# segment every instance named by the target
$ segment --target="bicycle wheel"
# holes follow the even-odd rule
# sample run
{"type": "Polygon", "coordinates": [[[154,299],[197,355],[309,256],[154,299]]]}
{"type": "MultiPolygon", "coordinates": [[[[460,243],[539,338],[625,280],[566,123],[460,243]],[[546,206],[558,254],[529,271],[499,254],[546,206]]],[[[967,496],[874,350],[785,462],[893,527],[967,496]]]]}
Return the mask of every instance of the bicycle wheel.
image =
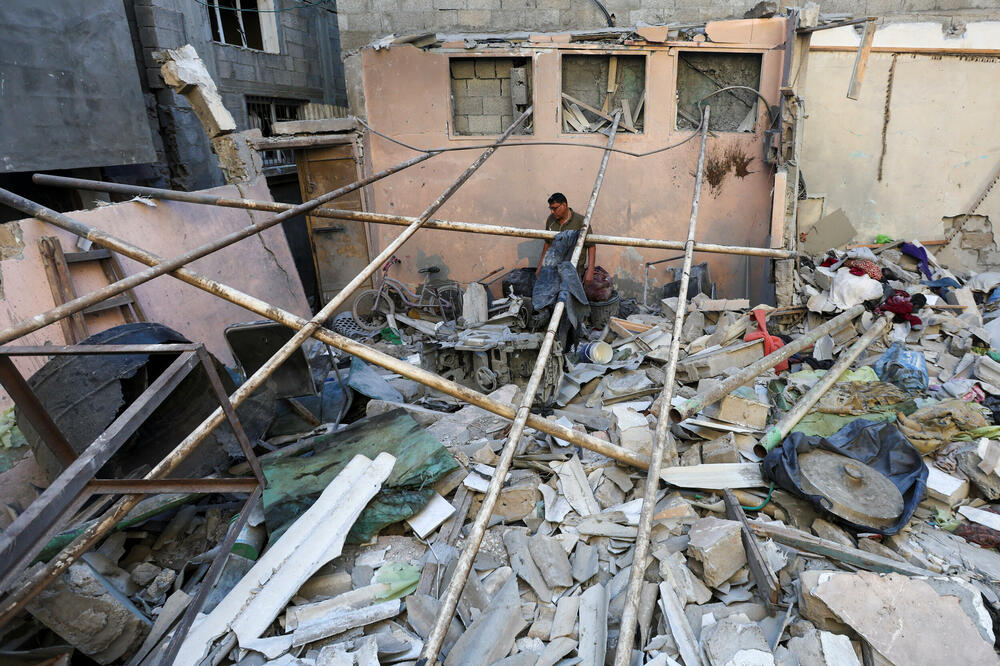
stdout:
{"type": "Polygon", "coordinates": [[[463,301],[463,291],[459,286],[452,284],[446,284],[437,289],[438,298],[445,315],[445,318],[449,320],[456,320],[462,315],[463,301]]]}
{"type": "Polygon", "coordinates": [[[393,314],[395,309],[391,297],[385,292],[380,293],[374,289],[369,289],[358,294],[352,305],[352,317],[357,324],[368,331],[379,331],[387,325],[387,314],[393,314]]]}

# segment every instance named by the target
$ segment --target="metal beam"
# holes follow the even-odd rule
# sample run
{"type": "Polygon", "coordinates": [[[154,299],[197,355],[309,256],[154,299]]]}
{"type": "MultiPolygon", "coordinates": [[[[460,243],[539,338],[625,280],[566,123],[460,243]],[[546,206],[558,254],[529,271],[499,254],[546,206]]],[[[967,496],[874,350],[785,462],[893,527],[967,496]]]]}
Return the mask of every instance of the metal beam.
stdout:
{"type": "Polygon", "coordinates": [[[0,356],[0,382],[45,445],[65,469],[71,465],[77,458],[76,452],[40,402],[37,396],[11,361],[5,356],[0,356]]]}

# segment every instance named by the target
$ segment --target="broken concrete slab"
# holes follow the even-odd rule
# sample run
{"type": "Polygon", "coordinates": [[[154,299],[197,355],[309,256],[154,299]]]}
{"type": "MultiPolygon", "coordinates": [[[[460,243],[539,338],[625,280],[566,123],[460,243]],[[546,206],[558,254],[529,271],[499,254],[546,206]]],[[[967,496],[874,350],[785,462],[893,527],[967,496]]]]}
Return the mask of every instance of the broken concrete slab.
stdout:
{"type": "Polygon", "coordinates": [[[573,583],[572,570],[568,556],[561,543],[557,539],[537,533],[528,542],[528,547],[532,558],[550,588],[559,587],[570,587],[573,583]]]}
{"type": "Polygon", "coordinates": [[[506,531],[503,536],[503,541],[510,559],[510,565],[519,577],[529,585],[541,601],[546,602],[551,601],[551,592],[539,568],[532,557],[529,548],[529,542],[526,529],[513,528],[506,531]]]}
{"type": "Polygon", "coordinates": [[[731,666],[757,664],[764,666],[774,666],[774,661],[770,648],[760,627],[746,618],[731,616],[721,620],[702,632],[702,644],[709,663],[713,666],[731,666]]]}
{"type": "Polygon", "coordinates": [[[705,583],[711,587],[718,587],[728,580],[747,563],[746,555],[742,541],[742,527],[739,522],[710,517],[700,519],[693,524],[689,533],[689,553],[703,565],[705,583]]]}

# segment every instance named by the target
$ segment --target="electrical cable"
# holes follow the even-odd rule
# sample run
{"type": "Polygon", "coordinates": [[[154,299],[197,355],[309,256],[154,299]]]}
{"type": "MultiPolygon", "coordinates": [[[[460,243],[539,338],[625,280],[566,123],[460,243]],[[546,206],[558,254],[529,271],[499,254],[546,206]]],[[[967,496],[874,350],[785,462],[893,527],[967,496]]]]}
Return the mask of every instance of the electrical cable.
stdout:
{"type": "MultiPolygon", "coordinates": [[[[503,144],[497,148],[550,145],[591,148],[618,153],[638,158],[645,157],[679,147],[699,135],[703,119],[690,135],[678,142],[642,153],[638,153],[616,148],[609,148],[604,145],[584,144],[561,141],[534,141],[515,143],[503,144]]],[[[372,133],[400,146],[419,153],[439,153],[472,150],[480,150],[488,148],[493,144],[481,144],[435,148],[421,148],[403,142],[375,129],[362,119],[357,117],[356,121],[372,133]]],[[[777,121],[777,116],[773,113],[767,101],[759,91],[747,86],[727,86],[702,97],[696,103],[701,117],[701,103],[711,97],[731,89],[745,89],[754,93],[762,100],[771,120],[770,127],[777,121]]]]}
{"type": "Polygon", "coordinates": [[[608,27],[614,27],[614,21],[613,17],[606,8],[600,0],[593,0],[594,4],[600,9],[604,16],[607,23],[608,27]]]}
{"type": "Polygon", "coordinates": [[[771,500],[775,487],[775,483],[771,481],[768,493],[766,497],[762,503],[756,506],[752,507],[745,506],[741,505],[741,509],[748,511],[759,511],[765,507],[771,500]]]}

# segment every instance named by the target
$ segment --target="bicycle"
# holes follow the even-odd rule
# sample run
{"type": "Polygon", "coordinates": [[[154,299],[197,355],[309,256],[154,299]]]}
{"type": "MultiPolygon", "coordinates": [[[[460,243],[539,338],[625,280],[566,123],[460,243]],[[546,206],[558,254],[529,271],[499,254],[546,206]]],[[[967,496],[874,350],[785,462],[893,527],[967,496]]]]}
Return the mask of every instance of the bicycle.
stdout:
{"type": "Polygon", "coordinates": [[[396,256],[392,256],[381,269],[381,277],[377,281],[376,288],[362,291],[355,298],[352,307],[352,317],[357,324],[364,329],[372,332],[381,330],[388,324],[388,316],[394,314],[397,306],[401,308],[413,308],[446,320],[457,320],[462,310],[463,290],[456,284],[451,282],[436,286],[431,285],[430,280],[431,276],[440,272],[440,267],[432,266],[420,269],[418,272],[424,275],[424,280],[417,292],[413,292],[402,282],[388,275],[393,265],[402,263],[396,256]]]}

